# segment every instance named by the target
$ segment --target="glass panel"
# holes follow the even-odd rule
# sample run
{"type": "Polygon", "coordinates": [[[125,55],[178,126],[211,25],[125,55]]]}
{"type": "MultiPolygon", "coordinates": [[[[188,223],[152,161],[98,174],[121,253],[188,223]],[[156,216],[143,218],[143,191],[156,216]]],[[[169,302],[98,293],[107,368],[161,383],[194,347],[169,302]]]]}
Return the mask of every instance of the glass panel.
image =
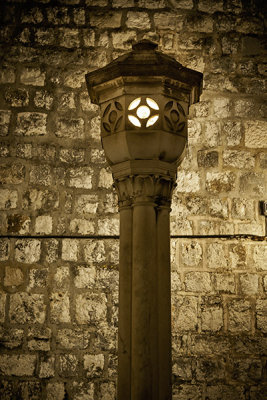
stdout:
{"type": "Polygon", "coordinates": [[[159,110],[159,106],[158,105],[154,100],[150,98],[146,98],[146,101],[149,106],[153,109],[155,110],[159,110]]]}
{"type": "Polygon", "coordinates": [[[159,115],[155,115],[151,117],[150,117],[147,122],[146,124],[146,128],[147,127],[151,126],[155,124],[159,117],[159,115]]]}
{"type": "Polygon", "coordinates": [[[138,99],[133,100],[130,104],[128,108],[128,110],[132,110],[136,108],[140,103],[141,102],[141,98],[136,98],[138,99]]]}
{"type": "Polygon", "coordinates": [[[148,118],[150,114],[150,109],[146,106],[141,106],[137,109],[137,113],[136,111],[138,117],[142,119],[148,118]]]}
{"type": "Polygon", "coordinates": [[[131,115],[129,115],[128,118],[129,120],[134,126],[141,127],[141,123],[140,122],[135,116],[131,115]]]}

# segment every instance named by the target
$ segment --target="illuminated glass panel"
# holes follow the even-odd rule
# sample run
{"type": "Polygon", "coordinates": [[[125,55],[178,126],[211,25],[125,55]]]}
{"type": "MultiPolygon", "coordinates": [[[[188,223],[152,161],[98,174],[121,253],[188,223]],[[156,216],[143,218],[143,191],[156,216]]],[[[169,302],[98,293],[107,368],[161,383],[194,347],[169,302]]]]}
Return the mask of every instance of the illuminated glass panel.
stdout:
{"type": "Polygon", "coordinates": [[[155,124],[159,117],[159,115],[155,115],[151,117],[150,117],[147,122],[146,124],[146,128],[147,127],[151,126],[155,124]]]}
{"type": "Polygon", "coordinates": [[[155,110],[159,110],[159,106],[158,105],[154,100],[150,98],[146,98],[146,101],[149,106],[153,109],[155,110]]]}
{"type": "Polygon", "coordinates": [[[134,125],[138,127],[141,127],[141,124],[139,120],[135,116],[131,115],[129,115],[128,118],[130,122],[134,125]]]}
{"type": "Polygon", "coordinates": [[[150,109],[146,106],[141,106],[137,109],[137,113],[136,111],[138,117],[142,119],[145,119],[149,117],[150,113],[150,109]]]}
{"type": "Polygon", "coordinates": [[[141,98],[136,98],[138,99],[133,100],[130,104],[128,108],[128,110],[132,110],[136,108],[140,103],[141,102],[141,98]]]}

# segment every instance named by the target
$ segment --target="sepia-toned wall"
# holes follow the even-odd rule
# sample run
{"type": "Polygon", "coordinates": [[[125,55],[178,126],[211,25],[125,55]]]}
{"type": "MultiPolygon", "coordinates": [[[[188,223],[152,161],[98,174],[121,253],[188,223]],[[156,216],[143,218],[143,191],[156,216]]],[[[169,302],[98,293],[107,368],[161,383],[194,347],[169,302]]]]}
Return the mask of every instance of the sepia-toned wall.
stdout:
{"type": "Polygon", "coordinates": [[[90,103],[85,84],[85,73],[101,67],[131,49],[131,43],[146,37],[159,43],[159,49],[187,67],[204,73],[202,100],[190,108],[188,146],[185,158],[178,170],[177,186],[174,192],[171,217],[173,368],[173,400],[266,400],[267,384],[267,254],[265,219],[260,212],[259,201],[266,200],[267,132],[265,95],[266,91],[266,56],[263,2],[255,0],[57,0],[16,1],[1,1],[0,129],[0,359],[0,398],[4,400],[18,399],[29,400],[116,400],[116,394],[119,231],[119,219],[116,194],[100,143],[100,123],[98,107],[90,103]]]}

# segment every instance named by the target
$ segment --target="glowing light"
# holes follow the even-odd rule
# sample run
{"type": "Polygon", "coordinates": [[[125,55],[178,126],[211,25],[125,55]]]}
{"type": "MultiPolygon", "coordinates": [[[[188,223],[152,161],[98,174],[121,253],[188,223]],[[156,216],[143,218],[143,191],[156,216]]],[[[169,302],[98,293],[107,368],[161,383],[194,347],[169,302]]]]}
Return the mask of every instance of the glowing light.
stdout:
{"type": "Polygon", "coordinates": [[[138,99],[133,100],[130,104],[128,108],[128,110],[132,110],[136,108],[140,103],[141,102],[141,98],[136,98],[138,99]]]}
{"type": "Polygon", "coordinates": [[[155,110],[159,110],[159,106],[158,105],[154,100],[150,98],[146,98],[146,101],[149,106],[153,109],[155,110]]]}
{"type": "Polygon", "coordinates": [[[141,106],[137,109],[137,113],[136,111],[138,117],[142,119],[145,119],[149,117],[150,113],[150,109],[146,106],[141,106]]]}
{"type": "Polygon", "coordinates": [[[131,115],[129,115],[128,118],[129,120],[134,126],[141,127],[141,124],[139,120],[135,116],[131,115]]]}
{"type": "Polygon", "coordinates": [[[147,127],[151,126],[155,124],[159,117],[159,115],[155,115],[151,117],[150,117],[147,122],[146,124],[146,128],[147,127]]]}

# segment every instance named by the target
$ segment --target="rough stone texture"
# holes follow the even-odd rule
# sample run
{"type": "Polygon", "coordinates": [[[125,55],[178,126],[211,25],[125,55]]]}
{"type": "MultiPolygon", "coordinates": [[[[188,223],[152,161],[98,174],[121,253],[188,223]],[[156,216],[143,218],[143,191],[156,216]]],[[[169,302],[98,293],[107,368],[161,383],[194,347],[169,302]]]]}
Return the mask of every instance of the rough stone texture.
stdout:
{"type": "Polygon", "coordinates": [[[133,41],[147,37],[159,43],[159,49],[188,67],[205,73],[201,100],[190,108],[188,127],[189,140],[185,158],[178,170],[177,187],[172,195],[171,234],[187,237],[172,239],[173,400],[266,400],[266,326],[267,264],[265,218],[259,214],[259,200],[266,200],[266,128],[264,35],[263,8],[259,1],[223,0],[142,0],[136,1],[106,0],[40,0],[35,2],[3,0],[1,4],[0,131],[0,218],[1,234],[27,237],[0,238],[0,283],[1,399],[96,400],[116,400],[118,292],[118,244],[119,224],[117,198],[101,144],[99,108],[89,100],[84,75],[130,50],[133,41]]]}

